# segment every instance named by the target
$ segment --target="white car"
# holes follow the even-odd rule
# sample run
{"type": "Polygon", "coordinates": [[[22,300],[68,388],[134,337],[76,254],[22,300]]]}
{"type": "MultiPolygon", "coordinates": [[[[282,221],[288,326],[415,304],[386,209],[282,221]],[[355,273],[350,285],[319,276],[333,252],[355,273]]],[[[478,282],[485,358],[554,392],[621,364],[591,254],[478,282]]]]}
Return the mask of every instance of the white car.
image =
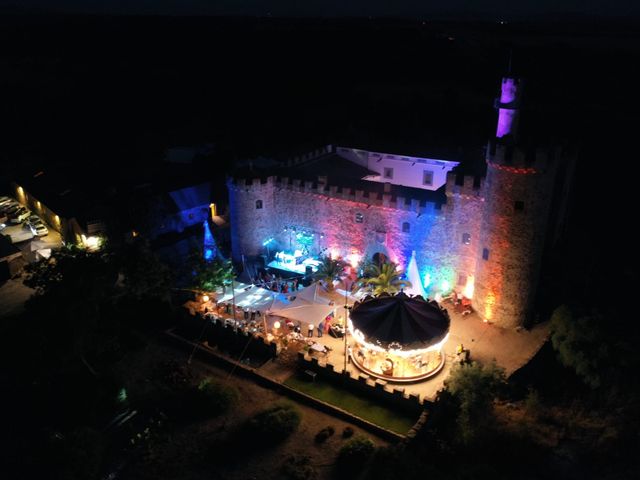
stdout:
{"type": "Polygon", "coordinates": [[[34,235],[40,237],[45,236],[49,233],[47,228],[44,224],[40,223],[34,225],[33,226],[32,224],[31,229],[34,235]]]}
{"type": "Polygon", "coordinates": [[[27,220],[32,213],[30,211],[23,207],[22,207],[16,211],[11,217],[10,222],[16,224],[22,223],[23,222],[27,220]]]}
{"type": "Polygon", "coordinates": [[[12,202],[13,200],[12,198],[5,196],[1,196],[0,199],[0,207],[3,206],[8,203],[12,202]]]}

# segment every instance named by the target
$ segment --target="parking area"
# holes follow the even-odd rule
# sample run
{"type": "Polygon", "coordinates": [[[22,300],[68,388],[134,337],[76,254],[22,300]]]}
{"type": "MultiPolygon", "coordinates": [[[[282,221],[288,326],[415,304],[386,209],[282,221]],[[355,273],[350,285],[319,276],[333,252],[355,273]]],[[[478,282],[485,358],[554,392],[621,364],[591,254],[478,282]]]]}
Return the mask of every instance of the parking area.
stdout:
{"type": "Polygon", "coordinates": [[[0,234],[7,236],[15,246],[19,248],[25,261],[30,263],[49,256],[52,250],[58,248],[62,245],[62,239],[60,233],[53,229],[41,218],[30,211],[11,197],[0,196],[0,234]]]}

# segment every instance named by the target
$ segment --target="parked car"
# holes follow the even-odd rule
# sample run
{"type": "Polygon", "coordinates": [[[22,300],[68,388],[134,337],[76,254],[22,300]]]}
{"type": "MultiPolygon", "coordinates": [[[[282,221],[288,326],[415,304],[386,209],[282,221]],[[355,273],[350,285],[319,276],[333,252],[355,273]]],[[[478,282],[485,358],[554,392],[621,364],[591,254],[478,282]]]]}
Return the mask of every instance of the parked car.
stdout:
{"type": "Polygon", "coordinates": [[[22,205],[17,202],[15,202],[8,205],[8,206],[4,208],[5,213],[10,216],[14,214],[18,209],[23,208],[22,205]]]}
{"type": "Polygon", "coordinates": [[[0,199],[0,207],[4,206],[4,205],[14,201],[12,198],[5,196],[1,196],[0,199]]]}
{"type": "Polygon", "coordinates": [[[40,223],[44,223],[40,217],[37,215],[33,214],[29,216],[29,217],[27,220],[28,223],[33,225],[34,224],[40,223]]]}
{"type": "Polygon", "coordinates": [[[34,235],[35,235],[40,237],[48,235],[48,229],[44,224],[40,223],[38,223],[40,224],[32,225],[31,229],[34,235]]]}
{"type": "Polygon", "coordinates": [[[11,216],[10,221],[12,223],[16,224],[21,223],[27,220],[31,214],[31,211],[27,210],[25,207],[21,207],[11,216]]]}
{"type": "Polygon", "coordinates": [[[16,209],[16,208],[20,207],[20,204],[13,200],[11,200],[0,206],[0,211],[7,213],[12,209],[16,209]]]}

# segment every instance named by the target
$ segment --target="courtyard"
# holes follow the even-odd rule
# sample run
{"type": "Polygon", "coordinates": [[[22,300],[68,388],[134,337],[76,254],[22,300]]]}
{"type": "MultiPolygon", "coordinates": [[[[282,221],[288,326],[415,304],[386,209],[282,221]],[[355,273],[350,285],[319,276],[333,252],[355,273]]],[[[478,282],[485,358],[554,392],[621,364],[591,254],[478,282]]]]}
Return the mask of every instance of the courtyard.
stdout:
{"type": "MultiPolygon", "coordinates": [[[[261,374],[279,383],[285,383],[299,370],[295,360],[299,352],[304,352],[305,358],[315,358],[320,369],[329,364],[333,366],[333,371],[341,373],[346,369],[352,378],[364,378],[368,385],[381,384],[388,390],[402,390],[406,396],[415,395],[422,401],[433,401],[438,391],[442,388],[451,368],[460,358],[458,352],[460,348],[469,351],[470,360],[486,363],[494,361],[509,376],[522,367],[534,356],[547,340],[549,333],[547,324],[539,324],[530,329],[505,329],[484,321],[475,313],[464,313],[450,302],[445,301],[442,305],[448,311],[451,320],[448,340],[441,349],[445,359],[443,368],[431,378],[413,383],[399,383],[373,378],[362,371],[349,359],[345,362],[345,339],[325,333],[318,337],[318,314],[322,319],[326,311],[335,310],[336,324],[341,322],[345,306],[338,303],[341,297],[339,292],[329,292],[313,289],[313,285],[304,290],[313,291],[313,298],[301,290],[295,294],[315,300],[293,308],[293,315],[286,308],[278,310],[273,307],[279,301],[277,293],[269,304],[261,292],[253,289],[251,294],[237,295],[235,320],[232,306],[215,306],[213,298],[206,302],[187,302],[192,314],[198,313],[222,320],[231,327],[235,325],[249,334],[255,334],[277,344],[278,357],[257,367],[261,374]],[[306,314],[310,314],[311,322],[301,318],[306,314]],[[277,311],[294,319],[272,313],[277,311]],[[330,301],[327,305],[324,301],[323,296],[330,301]],[[258,303],[252,306],[251,298],[258,303]]],[[[353,339],[348,335],[347,341],[350,345],[353,339]]],[[[351,305],[355,298],[350,298],[351,305]]]]}

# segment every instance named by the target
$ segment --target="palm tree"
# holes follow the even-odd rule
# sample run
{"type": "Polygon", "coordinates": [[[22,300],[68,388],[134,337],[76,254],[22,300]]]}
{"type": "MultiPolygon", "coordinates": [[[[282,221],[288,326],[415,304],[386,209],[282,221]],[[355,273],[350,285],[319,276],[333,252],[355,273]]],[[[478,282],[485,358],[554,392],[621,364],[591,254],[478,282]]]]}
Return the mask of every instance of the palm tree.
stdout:
{"type": "Polygon", "coordinates": [[[404,272],[397,270],[397,264],[391,262],[386,262],[378,266],[374,264],[369,265],[365,271],[363,282],[366,285],[373,286],[373,295],[379,295],[384,292],[391,294],[396,293],[402,289],[412,286],[411,281],[400,279],[404,272]]]}
{"type": "Polygon", "coordinates": [[[342,259],[333,259],[327,256],[321,257],[321,262],[313,276],[314,280],[321,280],[326,283],[328,291],[333,291],[334,288],[333,281],[344,277],[346,264],[342,259]]]}

